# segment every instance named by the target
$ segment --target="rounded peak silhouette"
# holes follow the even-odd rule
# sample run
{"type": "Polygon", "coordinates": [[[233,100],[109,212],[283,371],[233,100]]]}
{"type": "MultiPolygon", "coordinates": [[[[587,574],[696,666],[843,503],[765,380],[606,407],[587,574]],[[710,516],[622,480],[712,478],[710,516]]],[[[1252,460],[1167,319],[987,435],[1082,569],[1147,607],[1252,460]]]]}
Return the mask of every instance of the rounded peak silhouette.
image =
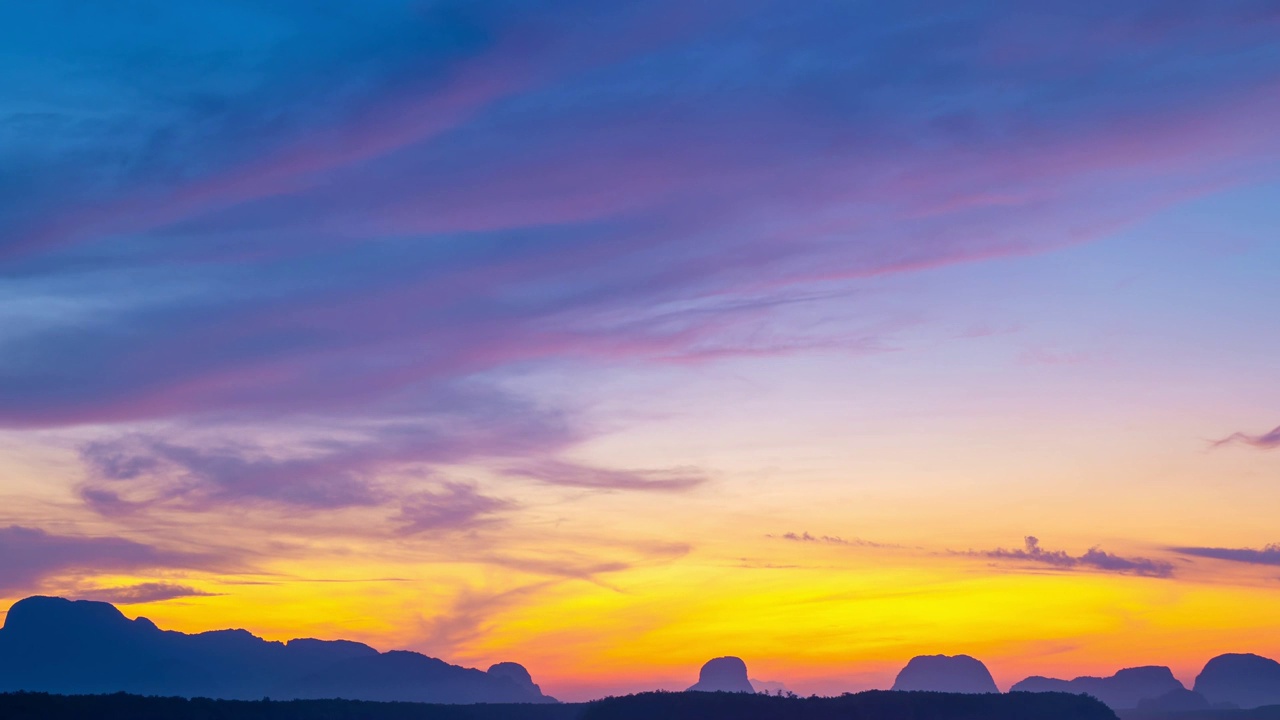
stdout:
{"type": "Polygon", "coordinates": [[[533,681],[531,675],[526,668],[518,663],[512,662],[500,662],[490,666],[486,672],[491,676],[508,678],[522,685],[533,685],[533,681]]]}
{"type": "Polygon", "coordinates": [[[18,601],[11,606],[5,620],[4,629],[11,632],[40,631],[51,629],[78,629],[85,626],[104,627],[131,623],[119,610],[109,603],[83,600],[73,601],[58,597],[33,596],[18,601]]]}
{"type": "Polygon", "coordinates": [[[968,655],[931,655],[913,657],[897,676],[892,689],[896,691],[931,691],[975,694],[999,692],[989,671],[982,662],[968,655]]]}
{"type": "Polygon", "coordinates": [[[736,692],[755,693],[754,688],[748,678],[747,667],[743,660],[734,656],[724,656],[711,659],[701,667],[698,683],[687,689],[691,691],[712,692],[736,692]]]}
{"type": "Polygon", "coordinates": [[[1280,663],[1272,659],[1249,653],[1231,653],[1217,656],[1209,660],[1195,681],[1194,689],[1206,698],[1212,704],[1230,703],[1243,708],[1249,708],[1280,703],[1280,663]]]}

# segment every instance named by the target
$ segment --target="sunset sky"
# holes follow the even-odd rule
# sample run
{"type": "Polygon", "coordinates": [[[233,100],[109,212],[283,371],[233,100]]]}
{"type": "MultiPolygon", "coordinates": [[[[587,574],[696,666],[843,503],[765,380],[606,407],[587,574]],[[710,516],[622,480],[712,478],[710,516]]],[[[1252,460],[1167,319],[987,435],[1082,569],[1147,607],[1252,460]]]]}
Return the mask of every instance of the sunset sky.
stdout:
{"type": "Polygon", "coordinates": [[[707,658],[738,654],[756,677],[808,695],[887,686],[912,655],[965,652],[986,661],[1002,689],[1028,675],[1109,674],[1126,665],[1166,664],[1188,684],[1209,657],[1226,651],[1280,655],[1280,7],[1273,0],[989,1],[527,0],[212,1],[97,3],[53,0],[0,4],[0,608],[32,593],[105,600],[174,630],[244,627],[266,638],[343,637],[474,666],[517,660],[561,700],[691,684],[707,658]]]}

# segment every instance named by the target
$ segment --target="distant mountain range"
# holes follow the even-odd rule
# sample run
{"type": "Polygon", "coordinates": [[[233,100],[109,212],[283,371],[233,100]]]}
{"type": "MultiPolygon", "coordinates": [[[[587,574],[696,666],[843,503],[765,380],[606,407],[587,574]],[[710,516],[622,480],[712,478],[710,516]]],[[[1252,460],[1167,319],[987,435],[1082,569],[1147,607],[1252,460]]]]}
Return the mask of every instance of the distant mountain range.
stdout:
{"type": "MultiPolygon", "coordinates": [[[[1114,709],[1135,709],[1145,700],[1155,700],[1171,693],[1188,692],[1167,667],[1157,665],[1123,669],[1109,677],[1078,677],[1070,681],[1036,676],[1027,678],[1010,687],[1010,692],[1068,692],[1093,696],[1114,709]]],[[[1198,704],[1206,708],[1209,704],[1201,698],[1198,704]]],[[[1187,704],[1197,704],[1195,699],[1186,699],[1187,704]]],[[[1198,709],[1193,706],[1185,709],[1198,709]]]]}
{"type": "MultiPolygon", "coordinates": [[[[243,630],[223,630],[194,634],[161,630],[145,618],[129,619],[108,603],[31,596],[12,605],[0,634],[0,692],[23,691],[73,695],[123,692],[146,695],[254,700],[333,699],[458,704],[484,703],[549,704],[557,700],[542,693],[525,668],[514,662],[497,663],[485,671],[457,666],[412,651],[381,652],[357,642],[298,639],[285,643],[266,641],[243,630]]],[[[1012,685],[1013,693],[1050,693],[1093,696],[1114,710],[1154,714],[1280,705],[1280,663],[1258,655],[1230,654],[1212,658],[1197,678],[1193,689],[1186,689],[1165,666],[1126,668],[1109,677],[1080,677],[1069,680],[1033,676],[1012,685]]],[[[992,695],[999,692],[986,666],[974,657],[935,655],[914,657],[897,676],[892,690],[992,695]]],[[[743,660],[729,656],[707,661],[692,692],[751,694],[755,691],[743,660]]]]}
{"type": "Polygon", "coordinates": [[[440,703],[552,703],[556,700],[543,694],[524,668],[514,663],[499,663],[486,672],[453,665],[415,652],[379,652],[363,643],[301,639],[284,643],[266,641],[243,630],[222,630],[191,635],[161,630],[145,618],[129,620],[111,604],[33,596],[12,605],[0,634],[0,691],[26,690],[66,694],[127,692],[148,695],[242,699],[346,698],[356,700],[405,701],[440,703]]]}
{"type": "MultiPolygon", "coordinates": [[[[1176,713],[1216,709],[1249,708],[1280,704],[1280,662],[1250,654],[1226,654],[1211,659],[1197,678],[1193,689],[1186,689],[1165,666],[1147,666],[1123,669],[1109,677],[1079,677],[1069,680],[1032,676],[1014,684],[1009,691],[1034,693],[1055,692],[1088,695],[1099,699],[1114,710],[1137,710],[1153,713],[1176,713]]],[[[983,693],[998,692],[985,665],[972,657],[936,655],[914,657],[898,676],[894,690],[924,690],[961,693],[983,693]]]]}

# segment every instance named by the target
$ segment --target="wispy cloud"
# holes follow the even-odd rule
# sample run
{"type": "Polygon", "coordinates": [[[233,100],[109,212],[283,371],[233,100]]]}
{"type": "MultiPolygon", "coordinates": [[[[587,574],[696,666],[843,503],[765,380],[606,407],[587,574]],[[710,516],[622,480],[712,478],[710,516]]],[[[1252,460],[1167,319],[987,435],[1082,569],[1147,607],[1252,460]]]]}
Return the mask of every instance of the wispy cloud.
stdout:
{"type": "Polygon", "coordinates": [[[293,458],[272,457],[258,448],[242,447],[204,448],[177,444],[152,437],[132,436],[116,440],[93,442],[83,448],[80,455],[89,469],[93,484],[82,489],[82,497],[97,511],[110,515],[126,513],[155,505],[175,502],[188,507],[241,500],[267,501],[318,509],[326,509],[378,504],[383,498],[362,471],[374,459],[365,455],[366,447],[355,445],[331,448],[315,457],[293,458]],[[114,487],[149,487],[151,494],[136,500],[122,499],[114,487]]]}
{"type": "Polygon", "coordinates": [[[592,489],[668,492],[680,492],[690,490],[708,481],[707,476],[695,468],[686,467],[657,470],[611,470],[562,461],[549,460],[533,464],[510,467],[505,471],[512,476],[530,478],[554,485],[592,489]]]}
{"type": "Polygon", "coordinates": [[[1280,566],[1280,544],[1270,544],[1259,549],[1247,548],[1195,547],[1170,547],[1170,551],[1185,555],[1220,560],[1258,565],[1280,566]]]}
{"type": "Polygon", "coordinates": [[[847,539],[839,536],[823,535],[811,535],[808,531],[799,533],[789,532],[778,535],[768,534],[764,537],[804,543],[813,543],[848,546],[879,548],[896,548],[900,546],[874,542],[855,537],[847,539]]]}
{"type": "Polygon", "coordinates": [[[983,551],[968,551],[964,554],[1005,562],[1041,564],[1064,570],[1086,570],[1162,578],[1171,577],[1174,573],[1174,564],[1164,561],[1139,557],[1125,557],[1109,553],[1095,547],[1078,556],[1072,555],[1062,550],[1047,550],[1040,545],[1039,539],[1028,535],[1024,540],[1024,547],[1019,549],[1007,549],[1001,548],[983,551]]]}
{"type": "Polygon", "coordinates": [[[117,605],[142,604],[189,597],[207,597],[220,595],[179,584],[159,582],[152,582],[126,586],[97,588],[75,592],[73,596],[83,599],[107,602],[117,605]]]}
{"type": "Polygon", "coordinates": [[[468,587],[460,589],[447,609],[431,617],[422,619],[420,637],[414,644],[435,656],[455,656],[460,648],[491,631],[503,612],[532,601],[536,595],[554,586],[559,581],[544,581],[496,591],[479,590],[468,587]]]}
{"type": "Polygon", "coordinates": [[[1234,444],[1242,444],[1265,450],[1280,448],[1280,425],[1270,431],[1259,434],[1251,434],[1243,432],[1237,432],[1211,443],[1211,447],[1219,447],[1234,444]]]}
{"type": "Polygon", "coordinates": [[[0,591],[7,592],[31,591],[48,578],[70,574],[79,575],[176,570],[230,571],[243,567],[238,560],[218,554],[166,549],[121,537],[99,536],[56,535],[37,528],[17,526],[0,527],[0,591]]]}
{"type": "MultiPolygon", "coordinates": [[[[30,59],[71,97],[112,97],[111,123],[71,102],[32,131],[0,136],[5,165],[4,248],[33,288],[96,310],[93,323],[29,322],[5,353],[0,384],[0,425],[47,427],[213,416],[224,418],[373,414],[463,378],[539,362],[699,361],[812,351],[842,344],[878,348],[881,338],[787,335],[785,314],[760,318],[757,336],[746,336],[726,307],[776,298],[801,287],[1041,251],[1101,236],[1218,181],[1241,182],[1280,153],[1274,132],[1280,101],[1252,54],[1272,39],[1241,4],[1219,10],[1214,21],[1142,3],[1168,23],[1152,34],[1139,11],[1108,19],[1107,39],[1096,33],[1096,9],[1060,19],[1052,41],[1026,46],[1019,21],[982,5],[948,12],[934,23],[860,4],[803,11],[720,1],[672,14],[677,3],[542,3],[533,11],[480,1],[462,11],[379,9],[352,28],[308,10],[284,11],[299,40],[207,38],[226,66],[193,62],[182,29],[218,26],[217,9],[172,7],[150,19],[155,37],[119,34],[118,46],[82,69],[71,45],[54,45],[30,59]],[[659,327],[647,321],[672,304],[733,300],[688,328],[659,327]],[[1089,56],[1108,86],[1087,93],[1071,74],[1055,72],[1062,44],[1089,56]],[[1213,73],[1187,73],[1182,38],[1217,57],[1213,73]],[[1019,62],[993,63],[993,47],[1006,43],[1019,62]],[[133,289],[137,303],[112,303],[122,284],[133,289]],[[990,93],[995,86],[1036,87],[1036,93],[990,93]]],[[[59,20],[92,30],[130,18],[89,13],[59,20]]],[[[46,102],[39,92],[14,104],[46,102]]]]}
{"type": "Polygon", "coordinates": [[[395,521],[401,523],[399,532],[407,535],[436,533],[472,529],[497,522],[499,514],[518,506],[513,501],[487,496],[481,493],[474,483],[448,482],[438,491],[425,491],[412,494],[401,501],[401,510],[395,521]]]}
{"type": "MultiPolygon", "coordinates": [[[[1280,94],[1268,63],[1276,35],[1268,2],[1186,3],[1081,1],[1047,27],[997,4],[969,3],[906,10],[892,3],[592,2],[383,3],[357,14],[317,12],[305,2],[263,10],[220,3],[168,3],[63,13],[50,3],[24,3],[6,53],[33,81],[10,89],[0,117],[0,427],[26,432],[77,427],[85,473],[79,497],[102,518],[136,530],[179,515],[309,517],[381,513],[377,529],[404,547],[506,529],[526,506],[512,485],[693,496],[716,487],[712,470],[656,460],[634,468],[576,463],[577,449],[612,425],[590,423],[567,402],[542,403],[501,388],[530,372],[617,371],[840,350],[872,354],[894,347],[899,328],[850,300],[874,278],[1038,253],[1104,237],[1170,206],[1228,186],[1272,179],[1280,149],[1280,94]],[[478,482],[460,482],[455,466],[477,467],[478,482]],[[840,316],[840,322],[802,323],[809,315],[840,316]],[[1188,46],[1213,63],[1187,63],[1188,46]]],[[[205,566],[212,561],[121,538],[78,538],[16,527],[0,532],[0,582],[27,585],[60,572],[205,566]]],[[[535,552],[495,543],[467,549],[467,559],[538,575],[598,582],[645,559],[535,552]]],[[[1078,556],[1028,546],[979,554],[993,561],[1165,577],[1168,564],[1092,550],[1078,556]]],[[[854,538],[786,532],[780,542],[888,547],[854,538]]],[[[1276,448],[1278,431],[1220,441],[1276,448]]]]}

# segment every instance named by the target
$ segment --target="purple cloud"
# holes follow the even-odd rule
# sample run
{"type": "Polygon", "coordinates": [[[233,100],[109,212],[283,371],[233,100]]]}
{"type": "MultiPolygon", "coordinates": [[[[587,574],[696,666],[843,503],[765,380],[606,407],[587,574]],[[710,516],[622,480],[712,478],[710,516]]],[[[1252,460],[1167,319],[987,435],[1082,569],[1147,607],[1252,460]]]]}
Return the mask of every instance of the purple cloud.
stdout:
{"type": "Polygon", "coordinates": [[[80,497],[95,511],[111,517],[125,517],[161,507],[191,512],[245,504],[263,504],[313,510],[399,505],[398,521],[406,533],[479,527],[517,506],[512,502],[488,496],[471,483],[445,482],[440,491],[406,491],[381,479],[386,473],[400,469],[443,468],[460,463],[491,465],[502,475],[567,487],[627,491],[680,492],[702,485],[708,478],[696,469],[634,470],[597,468],[558,459],[554,456],[581,438],[559,414],[502,395],[469,393],[436,395],[432,415],[422,420],[377,424],[338,440],[321,431],[323,438],[277,450],[248,442],[192,442],[136,433],[88,443],[79,450],[88,478],[80,487],[80,497]]]}
{"type": "Polygon", "coordinates": [[[163,582],[150,582],[126,586],[99,588],[73,594],[78,599],[82,599],[107,602],[117,605],[142,604],[189,597],[207,597],[219,595],[183,585],[163,582]]]}
{"type": "Polygon", "coordinates": [[[1094,547],[1077,557],[1060,550],[1047,550],[1040,546],[1038,537],[1026,536],[1024,548],[1011,550],[1002,548],[986,551],[969,551],[967,554],[1003,561],[1026,562],[1046,565],[1064,570],[1081,569],[1163,578],[1172,577],[1174,566],[1169,562],[1138,557],[1129,558],[1111,554],[1094,547]]]}
{"type": "Polygon", "coordinates": [[[689,490],[705,483],[708,479],[704,474],[693,468],[678,468],[659,470],[610,470],[556,460],[546,460],[539,463],[508,468],[505,472],[510,476],[530,478],[553,485],[604,490],[626,490],[679,492],[689,490]]]}
{"type": "Polygon", "coordinates": [[[47,579],[68,573],[83,574],[134,572],[181,569],[188,570],[226,570],[237,565],[231,559],[218,555],[163,549],[120,537],[54,535],[40,529],[13,525],[0,529],[0,592],[15,592],[30,591],[47,579]]]}
{"type": "Polygon", "coordinates": [[[156,439],[137,436],[91,443],[80,451],[95,483],[82,487],[82,496],[91,507],[105,514],[129,513],[155,504],[174,503],[187,506],[258,500],[318,509],[380,504],[385,499],[363,472],[371,461],[360,446],[335,448],[316,458],[273,458],[251,448],[223,448],[209,449],[180,445],[156,439]],[[138,500],[125,500],[115,488],[140,486],[152,492],[138,500]]]}
{"type": "Polygon", "coordinates": [[[441,490],[414,493],[402,501],[400,513],[396,519],[401,523],[400,532],[404,534],[428,534],[471,529],[496,522],[500,513],[517,507],[513,501],[487,496],[479,492],[475,484],[452,482],[445,484],[441,490]]]}
{"type": "MultiPolygon", "coordinates": [[[[276,45],[267,33],[225,51],[256,69],[198,64],[176,28],[218,27],[217,10],[172,8],[155,17],[148,67],[134,67],[128,42],[67,82],[118,100],[111,129],[68,110],[0,149],[21,160],[3,195],[7,247],[32,282],[99,309],[92,324],[30,323],[0,365],[0,425],[38,427],[192,417],[273,418],[300,413],[375,413],[464,378],[539,362],[598,362],[786,353],[880,338],[817,337],[741,342],[732,306],[775,298],[800,286],[1044,250],[1091,239],[1221,183],[1248,182],[1276,154],[1274,81],[1249,54],[1270,41],[1257,2],[1229,2],[1211,15],[1154,1],[1123,15],[1087,2],[1046,30],[1028,16],[982,5],[937,13],[934,22],[883,9],[826,5],[803,10],[715,1],[692,11],[675,3],[539,4],[536,11],[477,2],[464,9],[374,13],[353,27],[314,12],[291,15],[299,42],[276,45]],[[705,316],[680,327],[653,322],[655,313],[680,304],[702,306],[705,316]],[[1215,72],[1191,73],[1184,62],[1186,42],[1216,57],[1215,72]],[[103,301],[119,293],[98,283],[126,281],[143,296],[127,309],[103,301]],[[1063,68],[1061,53],[1088,48],[1088,67],[1063,68]],[[134,92],[107,92],[124,81],[134,92]]],[[[75,66],[56,45],[39,56],[50,74],[75,66]]],[[[96,28],[125,20],[87,15],[96,28]]]]}
{"type": "Polygon", "coordinates": [[[1211,447],[1219,447],[1232,444],[1245,444],[1260,449],[1267,450],[1280,448],[1280,425],[1270,431],[1265,433],[1255,435],[1242,432],[1236,432],[1224,438],[1211,443],[1211,447]]]}
{"type": "Polygon", "coordinates": [[[1170,551],[1185,555],[1242,563],[1272,566],[1280,566],[1280,544],[1270,544],[1259,549],[1245,548],[1189,547],[1172,547],[1170,551]]]}
{"type": "MultiPolygon", "coordinates": [[[[806,324],[880,276],[1047,251],[1104,237],[1170,206],[1231,186],[1272,181],[1280,151],[1280,96],[1273,68],[1258,61],[1275,43],[1274,12],[1265,1],[1184,2],[1074,3],[1051,22],[1008,3],[925,3],[908,11],[891,4],[823,2],[798,8],[782,3],[555,0],[530,4],[480,1],[372,8],[358,19],[299,5],[270,11],[170,2],[138,16],[89,8],[66,17],[35,2],[5,24],[7,54],[30,78],[0,111],[0,304],[0,427],[21,430],[83,426],[107,429],[83,449],[82,500],[103,515],[134,523],[151,510],[209,511],[252,504],[298,512],[383,507],[407,534],[480,528],[517,509],[478,486],[445,483],[417,494],[385,479],[395,472],[473,463],[511,478],[575,488],[682,493],[708,484],[701,469],[592,467],[565,459],[598,431],[564,408],[547,407],[496,389],[527,371],[695,363],[820,351],[870,353],[892,348],[898,327],[852,319],[806,324]],[[306,440],[268,445],[255,436],[293,437],[310,427],[306,440]],[[99,39],[87,57],[81,37],[99,39]]],[[[1158,576],[1163,567],[1094,550],[1080,557],[1028,548],[1020,561],[1158,576]]],[[[583,561],[569,570],[586,576],[609,566],[583,561]]],[[[1271,434],[1227,439],[1270,448],[1271,434]]]]}
{"type": "Polygon", "coordinates": [[[856,538],[847,539],[839,536],[820,535],[815,536],[806,531],[801,533],[789,532],[779,535],[766,534],[766,537],[781,539],[794,542],[827,544],[849,546],[880,548],[892,548],[900,546],[883,544],[856,538]]]}

